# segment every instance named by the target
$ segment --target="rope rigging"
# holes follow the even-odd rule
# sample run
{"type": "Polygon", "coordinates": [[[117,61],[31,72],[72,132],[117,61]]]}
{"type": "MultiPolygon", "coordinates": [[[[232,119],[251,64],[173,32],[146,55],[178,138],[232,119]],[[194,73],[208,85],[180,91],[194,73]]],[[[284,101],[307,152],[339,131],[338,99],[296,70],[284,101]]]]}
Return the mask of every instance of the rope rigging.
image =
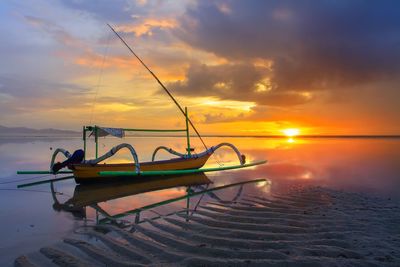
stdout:
{"type": "MultiPolygon", "coordinates": [[[[164,90],[173,101],[178,108],[181,112],[187,119],[187,121],[196,133],[200,140],[206,150],[209,150],[203,139],[198,131],[192,122],[187,116],[185,111],[170,92],[155,74],[150,69],[144,62],[132,49],[126,42],[114,29],[110,24],[107,24],[110,29],[115,33],[120,40],[128,49],[132,54],[145,68],[154,78],[158,83],[164,90]]],[[[105,51],[102,61],[100,71],[96,88],[94,101],[92,105],[90,117],[90,123],[91,125],[94,115],[94,111],[98,96],[100,86],[103,75],[105,62],[108,55],[110,39],[111,39],[111,34],[109,34],[107,39],[105,51]]],[[[212,157],[216,163],[220,166],[224,166],[212,152],[212,157]]],[[[153,159],[154,161],[154,154],[153,159]]],[[[213,150],[213,148],[210,149],[213,150]]],[[[177,155],[180,156],[182,155],[177,155]]]]}
{"type": "Polygon", "coordinates": [[[94,114],[94,108],[97,102],[97,99],[99,90],[103,75],[105,62],[108,55],[109,43],[110,43],[111,35],[109,34],[107,38],[106,46],[103,58],[101,65],[100,71],[96,87],[95,95],[94,100],[92,104],[90,116],[90,121],[89,125],[93,124],[92,123],[93,118],[94,114]]]}
{"type": "MultiPolygon", "coordinates": [[[[184,110],[173,96],[160,80],[141,59],[132,49],[125,41],[114,29],[110,24],[107,24],[110,28],[117,36],[121,41],[128,49],[148,71],[155,79],[158,83],[164,90],[169,96],[173,101],[184,116],[186,117],[186,114],[184,110]]],[[[193,129],[194,130],[201,141],[205,149],[207,150],[208,148],[200,134],[190,119],[188,117],[188,121],[193,129]]]]}

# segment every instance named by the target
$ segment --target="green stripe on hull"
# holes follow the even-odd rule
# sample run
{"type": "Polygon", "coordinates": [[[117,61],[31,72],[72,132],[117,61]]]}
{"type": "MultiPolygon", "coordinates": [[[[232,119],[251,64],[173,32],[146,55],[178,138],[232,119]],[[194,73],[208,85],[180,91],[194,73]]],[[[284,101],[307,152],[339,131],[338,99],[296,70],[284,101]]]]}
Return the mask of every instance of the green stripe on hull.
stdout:
{"type": "Polygon", "coordinates": [[[100,177],[101,176],[119,176],[117,177],[126,176],[154,176],[173,175],[188,174],[206,172],[210,172],[227,170],[238,169],[264,164],[268,161],[265,160],[264,161],[260,161],[248,163],[248,164],[228,166],[223,167],[205,168],[199,169],[177,170],[155,171],[142,171],[138,173],[134,171],[105,171],[99,172],[100,177]]]}

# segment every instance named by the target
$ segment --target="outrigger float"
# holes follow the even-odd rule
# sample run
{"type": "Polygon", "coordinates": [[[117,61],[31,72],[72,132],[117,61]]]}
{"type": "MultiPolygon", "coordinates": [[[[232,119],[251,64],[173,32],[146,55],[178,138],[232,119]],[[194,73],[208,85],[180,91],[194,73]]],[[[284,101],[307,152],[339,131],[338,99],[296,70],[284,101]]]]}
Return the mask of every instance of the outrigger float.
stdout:
{"type": "MultiPolygon", "coordinates": [[[[186,127],[183,129],[143,129],[113,128],[97,126],[83,126],[83,145],[82,156],[77,158],[65,149],[59,148],[54,151],[48,171],[18,171],[17,174],[73,174],[73,177],[77,183],[83,183],[104,180],[114,179],[120,177],[155,176],[178,175],[237,169],[259,165],[266,163],[265,160],[247,163],[245,158],[233,144],[227,143],[222,143],[209,148],[188,116],[187,108],[183,109],[173,96],[158,78],[136,54],[115,30],[109,25],[112,30],[129,50],[149,72],[156,80],[173,101],[185,117],[185,123],[186,127]],[[155,149],[152,155],[152,161],[148,162],[139,162],[137,154],[135,150],[130,144],[124,143],[116,146],[106,153],[99,157],[98,152],[98,138],[110,135],[123,138],[126,132],[184,132],[186,136],[187,147],[185,153],[181,153],[161,145],[155,149]],[[239,160],[239,165],[223,166],[212,168],[202,168],[213,153],[221,147],[229,147],[235,152],[239,160]],[[111,157],[123,148],[128,149],[132,157],[132,163],[104,164],[103,161],[111,157]],[[190,146],[190,126],[199,138],[205,149],[202,153],[194,153],[194,149],[190,146]],[[95,142],[95,159],[86,160],[86,154],[88,131],[90,136],[94,136],[95,142]],[[55,169],[55,161],[56,157],[59,153],[63,154],[67,159],[64,165],[70,170],[61,170],[55,169]],[[159,150],[164,150],[177,157],[169,160],[154,160],[159,150]]],[[[50,182],[53,180],[47,180],[29,184],[30,185],[46,182],[50,182]]]]}

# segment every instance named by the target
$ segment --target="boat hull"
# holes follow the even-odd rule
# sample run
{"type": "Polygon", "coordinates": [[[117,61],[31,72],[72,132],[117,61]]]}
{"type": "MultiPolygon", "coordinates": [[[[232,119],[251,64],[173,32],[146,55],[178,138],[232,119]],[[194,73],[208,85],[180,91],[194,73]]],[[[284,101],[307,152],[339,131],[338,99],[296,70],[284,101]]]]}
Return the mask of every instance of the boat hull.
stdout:
{"type": "MultiPolygon", "coordinates": [[[[72,169],[75,179],[76,183],[84,183],[98,181],[110,180],[114,180],[118,177],[112,176],[100,176],[98,172],[111,171],[109,172],[122,171],[136,171],[136,165],[133,163],[125,163],[123,164],[94,164],[96,165],[88,164],[73,164],[70,168],[72,169]]],[[[200,157],[186,158],[180,158],[168,160],[150,162],[146,162],[140,163],[140,171],[166,171],[179,170],[198,169],[202,167],[206,162],[210,156],[210,154],[207,154],[200,157]]]]}

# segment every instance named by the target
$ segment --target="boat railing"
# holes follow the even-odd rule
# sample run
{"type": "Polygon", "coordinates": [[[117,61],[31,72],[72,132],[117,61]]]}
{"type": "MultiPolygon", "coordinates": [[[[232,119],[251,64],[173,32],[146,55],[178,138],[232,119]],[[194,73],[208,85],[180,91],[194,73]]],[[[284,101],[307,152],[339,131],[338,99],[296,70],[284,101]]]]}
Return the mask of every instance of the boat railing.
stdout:
{"type": "MultiPolygon", "coordinates": [[[[218,149],[225,146],[230,148],[234,151],[238,158],[241,165],[245,164],[246,162],[245,155],[241,154],[237,147],[230,143],[221,143],[215,146],[210,147],[210,148],[203,152],[196,154],[195,153],[195,157],[200,157],[204,156],[208,154],[212,154],[213,153],[218,149]]],[[[193,157],[188,155],[180,153],[176,151],[171,148],[168,148],[164,146],[158,146],[154,151],[152,155],[152,160],[153,162],[158,151],[163,150],[164,150],[172,154],[182,158],[188,158],[193,157]]]]}

